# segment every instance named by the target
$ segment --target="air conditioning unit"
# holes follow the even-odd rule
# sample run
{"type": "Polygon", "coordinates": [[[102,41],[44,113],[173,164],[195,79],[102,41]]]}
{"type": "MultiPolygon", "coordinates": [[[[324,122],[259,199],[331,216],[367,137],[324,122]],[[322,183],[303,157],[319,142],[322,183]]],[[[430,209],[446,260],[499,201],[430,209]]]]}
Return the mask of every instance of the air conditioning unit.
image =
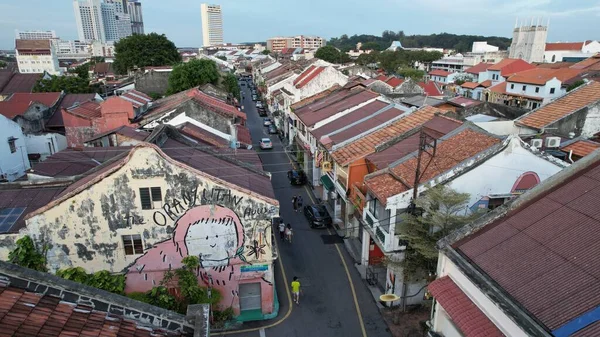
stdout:
{"type": "Polygon", "coordinates": [[[560,146],[561,138],[559,137],[547,137],[545,140],[545,144],[546,148],[557,148],[560,146]]]}
{"type": "Polygon", "coordinates": [[[535,148],[539,149],[541,148],[543,144],[543,140],[541,139],[531,139],[530,143],[531,147],[535,147],[535,148]]]}

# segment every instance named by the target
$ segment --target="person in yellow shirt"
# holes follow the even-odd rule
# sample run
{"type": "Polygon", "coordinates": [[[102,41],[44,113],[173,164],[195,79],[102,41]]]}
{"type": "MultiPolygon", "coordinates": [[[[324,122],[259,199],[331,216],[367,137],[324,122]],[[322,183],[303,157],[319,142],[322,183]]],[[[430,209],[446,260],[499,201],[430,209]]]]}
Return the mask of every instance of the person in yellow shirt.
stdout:
{"type": "Polygon", "coordinates": [[[299,305],[300,286],[300,282],[299,282],[297,277],[294,276],[293,280],[291,283],[293,299],[295,303],[299,305]]]}

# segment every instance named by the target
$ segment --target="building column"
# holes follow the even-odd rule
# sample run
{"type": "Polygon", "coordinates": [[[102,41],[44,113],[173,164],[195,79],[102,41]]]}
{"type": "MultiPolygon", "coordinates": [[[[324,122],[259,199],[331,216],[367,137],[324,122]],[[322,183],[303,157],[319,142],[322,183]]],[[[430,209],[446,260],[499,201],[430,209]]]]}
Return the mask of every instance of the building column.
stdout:
{"type": "Polygon", "coordinates": [[[362,243],[361,254],[361,265],[365,267],[365,268],[368,266],[369,262],[369,258],[370,246],[371,238],[367,230],[364,230],[363,233],[362,243]]]}

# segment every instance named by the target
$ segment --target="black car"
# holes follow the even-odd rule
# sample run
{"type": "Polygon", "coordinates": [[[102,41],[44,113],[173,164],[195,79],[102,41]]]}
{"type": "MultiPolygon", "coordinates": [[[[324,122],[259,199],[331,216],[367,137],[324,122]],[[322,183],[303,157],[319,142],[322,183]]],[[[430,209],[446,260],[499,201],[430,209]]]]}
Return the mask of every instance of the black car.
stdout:
{"type": "Polygon", "coordinates": [[[288,179],[290,180],[290,184],[295,185],[304,185],[307,181],[307,177],[305,173],[303,171],[299,170],[290,170],[292,171],[288,171],[288,179]]]}
{"type": "Polygon", "coordinates": [[[268,130],[269,134],[277,134],[277,132],[278,132],[276,127],[274,126],[276,125],[271,124],[270,126],[269,124],[268,130]]]}
{"type": "Polygon", "coordinates": [[[267,113],[265,109],[263,108],[258,108],[257,110],[260,117],[266,117],[267,115],[267,113]]]}
{"type": "Polygon", "coordinates": [[[315,228],[326,228],[332,224],[332,219],[323,205],[308,205],[304,207],[304,213],[309,222],[310,227],[315,228]]]}
{"type": "Polygon", "coordinates": [[[253,101],[257,101],[258,99],[257,95],[252,95],[252,99],[253,101]]]}

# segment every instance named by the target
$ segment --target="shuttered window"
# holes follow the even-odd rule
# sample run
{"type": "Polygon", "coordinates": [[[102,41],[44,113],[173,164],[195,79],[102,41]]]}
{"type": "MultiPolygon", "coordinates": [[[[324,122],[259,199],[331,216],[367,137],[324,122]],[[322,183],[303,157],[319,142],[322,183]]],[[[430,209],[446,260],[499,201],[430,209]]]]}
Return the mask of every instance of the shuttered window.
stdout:
{"type": "Polygon", "coordinates": [[[124,246],[125,254],[128,255],[136,255],[143,254],[143,245],[141,237],[141,235],[123,235],[122,238],[124,246]]]}
{"type": "Polygon", "coordinates": [[[140,196],[142,209],[152,209],[152,201],[150,195],[150,189],[148,188],[141,188],[139,189],[140,193],[140,196]]]}
{"type": "Polygon", "coordinates": [[[162,193],[160,187],[153,187],[149,188],[139,188],[140,193],[140,197],[142,209],[146,210],[149,209],[160,208],[162,200],[162,193]]]}

